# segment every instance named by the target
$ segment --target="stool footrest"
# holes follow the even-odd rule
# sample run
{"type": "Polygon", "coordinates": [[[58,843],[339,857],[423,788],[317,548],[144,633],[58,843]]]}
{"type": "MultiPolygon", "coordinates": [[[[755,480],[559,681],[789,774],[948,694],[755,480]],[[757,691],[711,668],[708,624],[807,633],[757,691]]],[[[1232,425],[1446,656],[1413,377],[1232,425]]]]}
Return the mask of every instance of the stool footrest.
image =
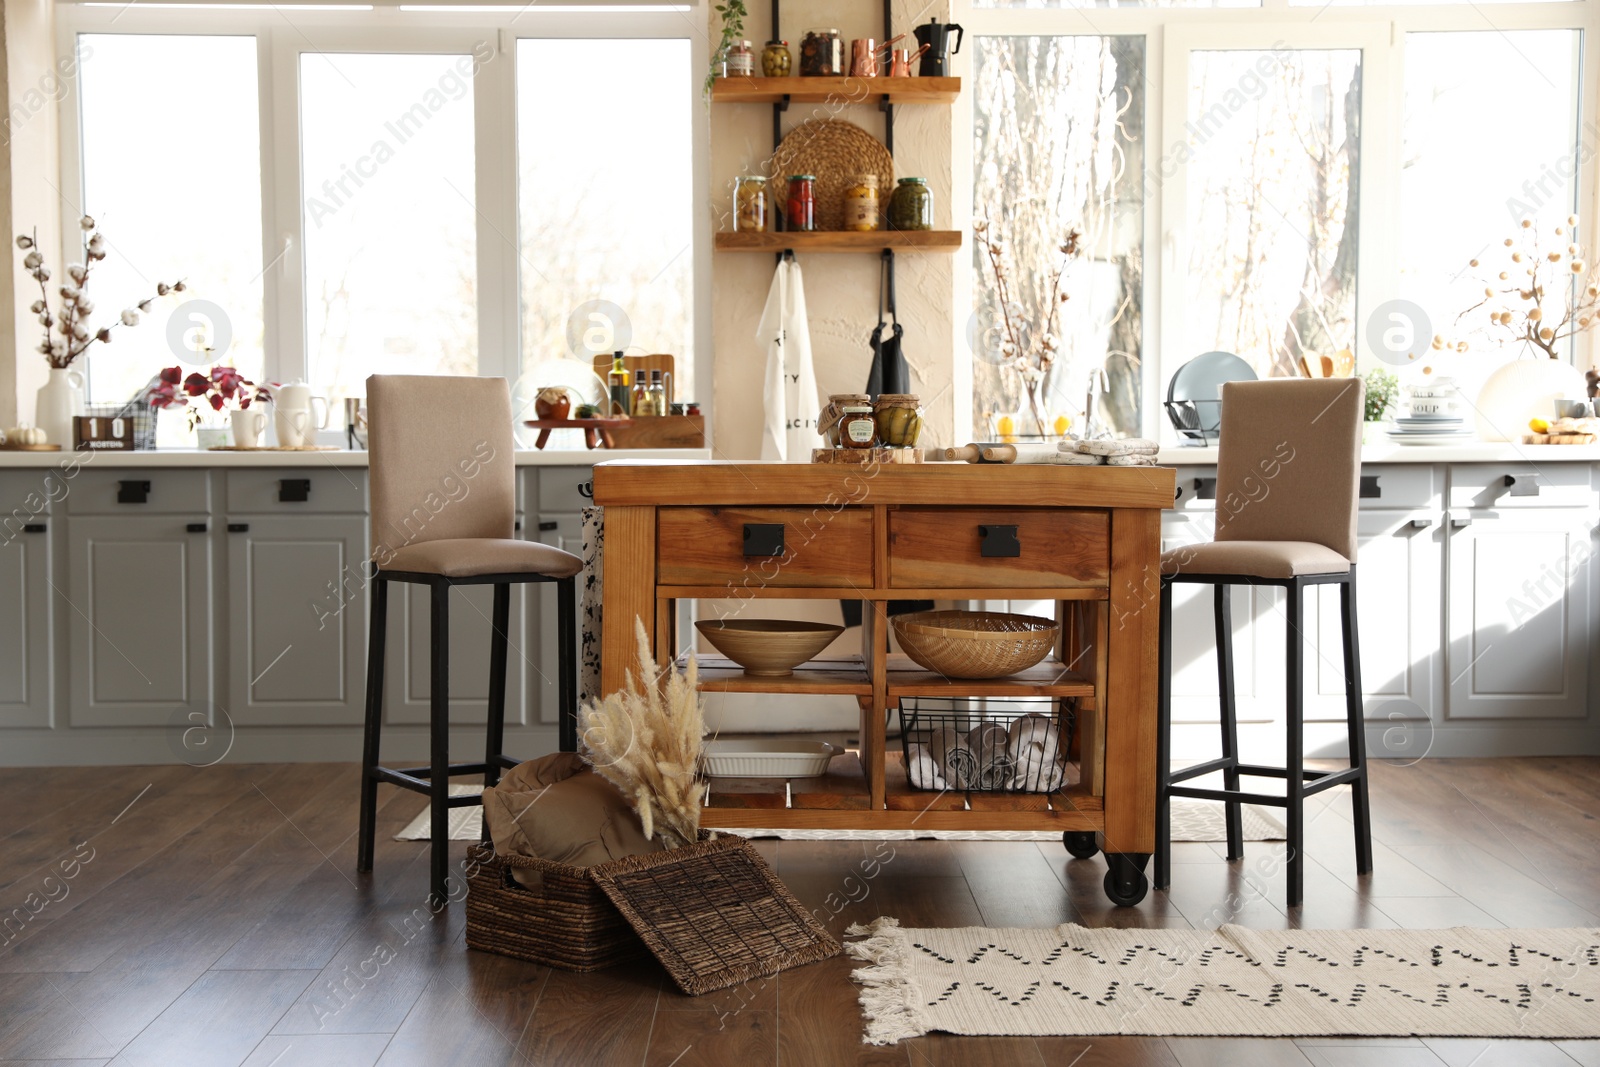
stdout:
{"type": "MultiPolygon", "coordinates": [[[[1237,769],[1242,776],[1257,777],[1267,777],[1286,780],[1289,776],[1286,768],[1259,765],[1241,764],[1237,769]]],[[[1303,769],[1301,773],[1302,780],[1308,782],[1316,781],[1329,775],[1345,773],[1341,771],[1332,771],[1308,769],[1303,769]]]]}
{"type": "MultiPolygon", "coordinates": [[[[417,767],[396,769],[379,766],[371,769],[368,776],[378,781],[385,782],[425,794],[431,792],[432,767],[417,767]]],[[[446,777],[485,774],[490,766],[479,761],[478,763],[454,763],[447,766],[446,777]]],[[[466,806],[479,803],[477,796],[452,798],[452,806],[466,806]]],[[[507,766],[516,766],[517,762],[501,755],[507,766]]]]}
{"type": "Polygon", "coordinates": [[[1303,796],[1310,796],[1332,787],[1351,783],[1359,778],[1364,777],[1365,767],[1353,767],[1333,772],[1323,772],[1314,780],[1303,789],[1303,796]]]}
{"type": "Polygon", "coordinates": [[[1225,801],[1283,807],[1287,806],[1287,799],[1282,796],[1229,791],[1224,789],[1205,789],[1193,787],[1173,787],[1168,790],[1170,796],[1197,799],[1225,801]]]}
{"type": "Polygon", "coordinates": [[[1168,779],[1169,783],[1176,783],[1219,771],[1233,768],[1237,766],[1236,757],[1222,757],[1202,763],[1186,767],[1170,773],[1168,779]]]}

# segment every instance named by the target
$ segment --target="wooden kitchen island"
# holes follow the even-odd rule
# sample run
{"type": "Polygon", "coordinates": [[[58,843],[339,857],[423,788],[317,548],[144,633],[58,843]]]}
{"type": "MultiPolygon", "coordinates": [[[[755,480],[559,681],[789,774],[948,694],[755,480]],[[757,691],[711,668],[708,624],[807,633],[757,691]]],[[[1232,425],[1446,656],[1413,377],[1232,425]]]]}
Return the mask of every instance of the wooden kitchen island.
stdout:
{"type": "Polygon", "coordinates": [[[757,463],[620,462],[601,463],[594,470],[594,502],[604,507],[602,691],[617,691],[636,660],[634,619],[642,620],[659,662],[665,665],[681,646],[674,629],[675,601],[685,598],[747,599],[788,598],[864,600],[861,655],[847,660],[812,661],[781,680],[750,677],[725,658],[700,657],[700,688],[718,692],[840,694],[856,697],[862,709],[859,750],[836,758],[825,777],[779,782],[716,783],[702,817],[707,827],[1013,830],[1059,830],[1075,856],[1106,851],[1108,896],[1118,903],[1137,903],[1148,886],[1143,870],[1154,847],[1158,663],[1160,511],[1173,505],[1176,475],[1168,468],[937,464],[850,467],[757,463]],[[911,787],[899,752],[886,744],[887,718],[902,697],[1050,697],[1076,706],[1080,781],[1051,794],[934,792],[911,787]],[[1022,674],[991,681],[949,680],[888,652],[888,600],[1054,599],[1063,633],[1056,655],[1022,674]],[[1014,533],[986,551],[981,528],[1014,527],[1014,533]]]}

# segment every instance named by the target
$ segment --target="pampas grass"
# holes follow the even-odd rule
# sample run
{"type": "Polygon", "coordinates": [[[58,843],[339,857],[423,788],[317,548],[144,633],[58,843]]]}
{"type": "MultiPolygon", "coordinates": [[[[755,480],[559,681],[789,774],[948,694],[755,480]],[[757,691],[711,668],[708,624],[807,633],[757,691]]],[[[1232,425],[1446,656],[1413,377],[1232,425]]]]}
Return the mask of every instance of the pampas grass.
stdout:
{"type": "Polygon", "coordinates": [[[638,673],[627,671],[624,689],[580,710],[586,757],[596,771],[632,799],[647,840],[659,833],[667,847],[678,847],[697,841],[700,817],[700,792],[696,780],[696,767],[705,730],[703,702],[697,688],[698,666],[692,652],[684,675],[669,667],[662,685],[657,679],[657,669],[642,622],[636,618],[638,673]]]}

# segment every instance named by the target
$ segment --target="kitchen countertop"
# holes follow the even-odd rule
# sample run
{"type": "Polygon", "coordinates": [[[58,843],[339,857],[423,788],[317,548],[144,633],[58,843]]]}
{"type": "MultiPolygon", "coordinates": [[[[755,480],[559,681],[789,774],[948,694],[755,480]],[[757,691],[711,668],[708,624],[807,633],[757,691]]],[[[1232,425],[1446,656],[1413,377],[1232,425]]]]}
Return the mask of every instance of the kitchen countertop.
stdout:
{"type": "MultiPolygon", "coordinates": [[[[1518,443],[1493,443],[1475,440],[1454,445],[1398,445],[1387,443],[1365,445],[1362,449],[1362,464],[1439,463],[1499,463],[1600,462],[1600,445],[1526,445],[1518,443]]],[[[1163,446],[1158,455],[1159,464],[1165,466],[1204,466],[1217,464],[1218,447],[1185,447],[1163,446]]]]}
{"type": "MultiPolygon", "coordinates": [[[[138,451],[108,451],[89,453],[0,451],[0,468],[54,468],[71,459],[77,459],[79,465],[112,468],[270,468],[315,466],[352,467],[362,468],[368,466],[368,453],[364,451],[213,451],[165,449],[138,451]]],[[[686,462],[707,460],[712,457],[709,449],[598,449],[594,450],[527,451],[519,450],[515,453],[516,466],[585,466],[611,459],[641,459],[674,460],[686,462]]]]}

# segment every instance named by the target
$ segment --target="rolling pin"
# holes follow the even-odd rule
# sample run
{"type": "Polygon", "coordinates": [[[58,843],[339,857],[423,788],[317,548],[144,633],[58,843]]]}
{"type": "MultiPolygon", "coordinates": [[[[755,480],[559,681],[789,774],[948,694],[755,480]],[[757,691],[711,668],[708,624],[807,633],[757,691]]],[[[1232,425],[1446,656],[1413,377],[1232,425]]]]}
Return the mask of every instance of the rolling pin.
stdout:
{"type": "Polygon", "coordinates": [[[972,443],[962,446],[942,449],[943,458],[947,461],[962,461],[970,463],[1013,463],[1018,456],[1015,446],[1003,444],[988,444],[982,445],[972,443]]]}

